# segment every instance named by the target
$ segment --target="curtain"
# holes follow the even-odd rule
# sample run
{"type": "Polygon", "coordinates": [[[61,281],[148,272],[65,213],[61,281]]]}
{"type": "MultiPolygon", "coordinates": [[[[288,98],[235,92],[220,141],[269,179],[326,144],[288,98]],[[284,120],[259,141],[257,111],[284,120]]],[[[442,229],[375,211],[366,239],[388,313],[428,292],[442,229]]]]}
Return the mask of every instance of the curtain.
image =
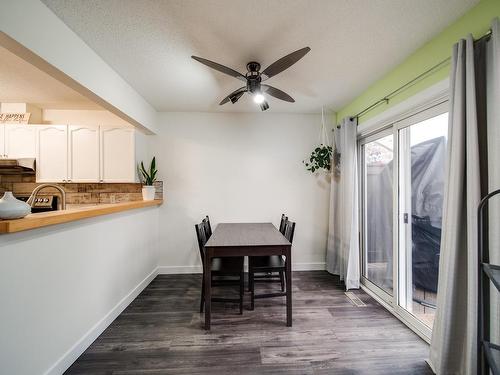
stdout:
{"type": "Polygon", "coordinates": [[[327,246],[327,254],[326,259],[328,272],[338,275],[345,284],[347,290],[359,288],[360,279],[359,264],[358,210],[358,176],[357,171],[358,167],[357,156],[357,119],[346,118],[341,121],[340,128],[335,130],[334,137],[334,154],[332,172],[330,203],[329,232],[327,246]]]}
{"type": "MultiPolygon", "coordinates": [[[[490,192],[500,188],[500,105],[500,20],[494,19],[492,27],[492,37],[486,48],[486,104],[487,110],[488,170],[488,191],[490,192]]],[[[493,229],[494,228],[500,228],[500,198],[498,197],[489,201],[489,226],[492,230],[489,231],[489,247],[490,263],[500,265],[500,231],[493,229]]],[[[490,336],[492,342],[496,343],[500,343],[500,302],[499,293],[493,292],[496,288],[492,287],[490,297],[490,325],[491,329],[490,336]]]]}
{"type": "MultiPolygon", "coordinates": [[[[488,150],[489,129],[487,125],[496,127],[498,135],[499,117],[489,119],[493,109],[486,105],[492,90],[487,90],[487,83],[491,78],[491,70],[495,70],[498,76],[498,60],[496,67],[487,62],[491,44],[484,39],[476,44],[470,34],[465,40],[461,40],[453,47],[450,86],[449,139],[446,172],[437,300],[437,307],[431,341],[429,363],[436,374],[461,374],[472,375],[477,373],[477,281],[478,277],[477,238],[477,208],[481,198],[488,190],[488,172],[493,170],[500,160],[493,161],[488,150]]],[[[491,40],[498,44],[498,20],[491,40]]],[[[500,100],[497,90],[496,104],[500,100]]],[[[499,142],[493,147],[498,148],[499,142]]]]}

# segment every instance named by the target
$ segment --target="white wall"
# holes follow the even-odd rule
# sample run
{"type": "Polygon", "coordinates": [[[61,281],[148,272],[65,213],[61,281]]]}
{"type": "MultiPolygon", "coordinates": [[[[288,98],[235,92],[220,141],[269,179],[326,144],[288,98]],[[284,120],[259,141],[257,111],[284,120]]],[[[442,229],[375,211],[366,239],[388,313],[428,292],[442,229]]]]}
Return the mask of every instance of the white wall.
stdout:
{"type": "Polygon", "coordinates": [[[191,272],[199,270],[200,259],[193,225],[209,214],[214,226],[219,222],[271,222],[278,224],[281,213],[286,213],[297,223],[293,249],[293,261],[296,269],[324,268],[328,221],[329,183],[325,176],[312,176],[301,163],[317,144],[321,118],[317,115],[260,113],[255,114],[184,113],[164,113],[159,115],[158,134],[152,137],[152,154],[156,155],[160,179],[164,181],[164,192],[167,203],[160,208],[160,272],[191,272]]]}
{"type": "Polygon", "coordinates": [[[65,370],[156,274],[159,218],[157,208],[145,208],[15,234],[1,235],[0,240],[0,374],[60,374],[65,370]]]}

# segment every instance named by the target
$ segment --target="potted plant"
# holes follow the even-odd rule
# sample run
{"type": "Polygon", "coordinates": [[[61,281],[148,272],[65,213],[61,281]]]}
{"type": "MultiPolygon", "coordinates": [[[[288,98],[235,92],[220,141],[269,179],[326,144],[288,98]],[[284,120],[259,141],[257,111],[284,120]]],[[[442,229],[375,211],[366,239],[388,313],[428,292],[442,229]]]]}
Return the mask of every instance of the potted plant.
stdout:
{"type": "Polygon", "coordinates": [[[331,168],[333,150],[330,144],[326,125],[325,124],[324,110],[322,109],[321,115],[322,117],[320,133],[319,137],[320,143],[312,152],[310,156],[308,161],[302,161],[305,165],[307,170],[314,173],[322,169],[327,172],[330,172],[331,168]]]}
{"type": "Polygon", "coordinates": [[[139,171],[142,178],[141,179],[143,184],[142,191],[143,200],[154,200],[155,196],[155,188],[153,185],[156,180],[157,171],[156,166],[155,157],[153,157],[150,166],[149,170],[146,170],[146,168],[141,160],[139,171]]]}
{"type": "Polygon", "coordinates": [[[311,171],[313,173],[322,169],[328,172],[331,170],[332,152],[332,147],[328,145],[321,144],[315,148],[311,154],[308,161],[302,161],[305,165],[307,170],[311,171]]]}

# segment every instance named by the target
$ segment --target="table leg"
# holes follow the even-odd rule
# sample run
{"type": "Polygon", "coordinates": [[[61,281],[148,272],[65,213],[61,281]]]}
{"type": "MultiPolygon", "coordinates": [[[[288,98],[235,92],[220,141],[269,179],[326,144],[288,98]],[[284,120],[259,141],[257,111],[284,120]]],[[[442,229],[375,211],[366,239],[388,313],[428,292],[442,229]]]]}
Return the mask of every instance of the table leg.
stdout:
{"type": "Polygon", "coordinates": [[[290,327],[292,326],[292,271],[291,247],[288,247],[285,253],[286,261],[286,299],[287,321],[287,326],[290,327]]]}
{"type": "Polygon", "coordinates": [[[210,331],[211,319],[211,263],[212,255],[210,250],[205,250],[204,268],[204,276],[205,280],[204,284],[205,290],[205,329],[210,331]]]}

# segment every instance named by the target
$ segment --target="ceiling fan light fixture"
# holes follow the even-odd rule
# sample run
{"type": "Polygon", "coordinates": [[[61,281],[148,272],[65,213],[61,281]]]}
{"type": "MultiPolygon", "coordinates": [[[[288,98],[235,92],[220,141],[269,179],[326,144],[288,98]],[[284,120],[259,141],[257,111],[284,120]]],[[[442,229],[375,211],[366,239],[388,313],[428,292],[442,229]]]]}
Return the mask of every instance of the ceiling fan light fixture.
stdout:
{"type": "Polygon", "coordinates": [[[246,85],[232,92],[221,101],[218,105],[223,105],[229,102],[236,103],[245,92],[251,94],[255,103],[259,105],[262,111],[268,110],[269,106],[261,90],[262,90],[268,95],[281,100],[292,103],[296,101],[291,96],[281,90],[266,84],[261,85],[261,82],[266,80],[280,73],[296,63],[310,51],[310,47],[304,47],[281,58],[270,65],[261,72],[260,70],[261,66],[258,62],[252,61],[247,64],[247,73],[244,75],[238,72],[233,69],[213,61],[196,56],[190,56],[195,60],[215,70],[243,81],[247,84],[246,85]]]}
{"type": "Polygon", "coordinates": [[[265,97],[260,93],[256,93],[255,95],[254,93],[253,99],[256,104],[260,104],[264,103],[265,99],[265,97]]]}

